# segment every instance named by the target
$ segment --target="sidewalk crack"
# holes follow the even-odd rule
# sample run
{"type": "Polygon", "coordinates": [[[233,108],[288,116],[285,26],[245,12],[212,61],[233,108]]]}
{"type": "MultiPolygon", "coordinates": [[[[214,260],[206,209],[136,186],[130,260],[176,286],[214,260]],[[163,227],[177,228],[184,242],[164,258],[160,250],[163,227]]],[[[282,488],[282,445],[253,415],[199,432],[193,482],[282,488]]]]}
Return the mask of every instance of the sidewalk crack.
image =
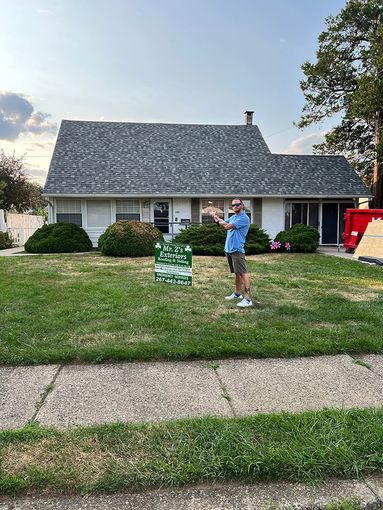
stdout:
{"type": "Polygon", "coordinates": [[[379,505],[375,508],[381,508],[383,503],[379,496],[380,495],[376,493],[373,488],[368,482],[366,479],[361,479],[360,481],[364,483],[366,486],[372,493],[376,499],[376,504],[379,505]]]}
{"type": "Polygon", "coordinates": [[[213,364],[212,367],[219,383],[220,387],[222,391],[222,397],[227,400],[227,402],[234,417],[238,416],[231,398],[230,394],[229,394],[225,385],[223,381],[218,372],[219,367],[220,368],[219,364],[213,364]]]}
{"type": "Polygon", "coordinates": [[[58,368],[52,379],[52,380],[49,384],[45,386],[40,396],[40,398],[35,404],[35,411],[33,415],[29,421],[29,423],[35,423],[39,420],[37,420],[37,416],[42,407],[45,403],[46,400],[48,396],[53,390],[57,379],[65,364],[61,364],[58,368]]]}
{"type": "Polygon", "coordinates": [[[376,376],[382,379],[383,379],[383,373],[382,375],[379,371],[375,371],[373,367],[366,361],[363,359],[358,358],[352,355],[353,354],[348,354],[348,356],[352,361],[353,363],[363,367],[370,371],[371,372],[376,376]]]}

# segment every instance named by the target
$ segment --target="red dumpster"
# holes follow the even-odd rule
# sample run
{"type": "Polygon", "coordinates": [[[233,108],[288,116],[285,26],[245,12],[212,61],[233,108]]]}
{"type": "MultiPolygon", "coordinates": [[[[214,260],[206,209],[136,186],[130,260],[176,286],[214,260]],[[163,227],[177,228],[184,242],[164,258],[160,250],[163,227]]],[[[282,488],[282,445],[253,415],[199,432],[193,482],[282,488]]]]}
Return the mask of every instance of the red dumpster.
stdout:
{"type": "Polygon", "coordinates": [[[383,209],[346,209],[344,216],[345,223],[343,236],[345,251],[353,251],[359,243],[370,221],[378,219],[383,219],[383,209]]]}

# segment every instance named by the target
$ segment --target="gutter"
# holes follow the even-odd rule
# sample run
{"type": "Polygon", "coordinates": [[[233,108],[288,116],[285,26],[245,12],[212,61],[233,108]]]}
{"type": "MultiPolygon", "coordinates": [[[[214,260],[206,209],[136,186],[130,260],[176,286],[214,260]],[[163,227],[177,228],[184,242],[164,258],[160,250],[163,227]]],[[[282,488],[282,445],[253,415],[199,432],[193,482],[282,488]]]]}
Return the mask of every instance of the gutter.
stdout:
{"type": "Polygon", "coordinates": [[[268,198],[311,199],[337,199],[370,198],[374,197],[370,194],[361,194],[351,193],[344,195],[317,195],[294,194],[295,195],[279,194],[268,195],[262,194],[252,194],[236,193],[234,192],[230,194],[213,193],[205,194],[170,193],[153,194],[149,193],[129,194],[106,193],[104,194],[89,194],[84,193],[72,194],[67,193],[63,194],[55,193],[44,193],[41,195],[45,198],[111,198],[109,199],[118,198],[171,198],[175,197],[192,198],[230,198],[238,194],[242,198],[268,198]]]}

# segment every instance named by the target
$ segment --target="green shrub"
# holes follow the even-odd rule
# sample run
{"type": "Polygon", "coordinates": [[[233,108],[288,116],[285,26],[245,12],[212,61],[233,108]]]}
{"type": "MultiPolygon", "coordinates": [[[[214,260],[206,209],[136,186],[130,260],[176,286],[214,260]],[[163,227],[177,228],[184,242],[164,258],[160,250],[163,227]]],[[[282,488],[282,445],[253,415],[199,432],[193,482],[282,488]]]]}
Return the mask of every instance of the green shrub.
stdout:
{"type": "Polygon", "coordinates": [[[249,231],[247,235],[245,249],[246,254],[257,254],[264,253],[270,251],[270,239],[266,231],[262,229],[258,226],[251,223],[249,231]]]}
{"type": "Polygon", "coordinates": [[[108,227],[104,233],[100,237],[98,243],[99,248],[104,255],[118,256],[135,257],[154,255],[154,246],[155,242],[164,240],[162,232],[148,223],[137,221],[120,220],[108,227]]]}
{"type": "Polygon", "coordinates": [[[1,232],[0,230],[0,249],[4,249],[11,248],[13,244],[12,239],[9,234],[8,232],[1,232]]]}
{"type": "Polygon", "coordinates": [[[319,240],[320,236],[319,232],[316,228],[309,225],[301,224],[300,223],[293,225],[289,231],[289,232],[300,233],[298,232],[304,233],[308,233],[312,236],[315,241],[319,243],[319,240]]]}
{"type": "Polygon", "coordinates": [[[311,226],[300,224],[295,224],[293,227],[286,231],[279,232],[275,238],[275,241],[278,241],[284,244],[286,242],[290,243],[290,251],[295,252],[312,253],[316,251],[318,247],[319,243],[319,234],[318,230],[311,226]]]}
{"type": "MultiPolygon", "coordinates": [[[[226,237],[226,231],[215,223],[190,227],[184,230],[175,237],[174,241],[178,243],[189,244],[192,248],[195,255],[210,255],[217,256],[224,255],[224,248],[226,237]]],[[[255,254],[267,252],[270,248],[270,240],[266,232],[253,223],[250,227],[247,237],[245,248],[246,254],[255,254]]]]}
{"type": "Polygon", "coordinates": [[[56,223],[42,226],[29,238],[24,247],[25,251],[32,253],[60,253],[83,252],[90,251],[92,248],[92,243],[87,233],[80,227],[76,225],[67,223],[56,223]]]}
{"type": "Polygon", "coordinates": [[[224,255],[224,247],[226,236],[226,231],[221,227],[215,223],[189,227],[183,230],[174,238],[174,242],[184,244],[188,244],[192,247],[194,255],[224,255]]]}

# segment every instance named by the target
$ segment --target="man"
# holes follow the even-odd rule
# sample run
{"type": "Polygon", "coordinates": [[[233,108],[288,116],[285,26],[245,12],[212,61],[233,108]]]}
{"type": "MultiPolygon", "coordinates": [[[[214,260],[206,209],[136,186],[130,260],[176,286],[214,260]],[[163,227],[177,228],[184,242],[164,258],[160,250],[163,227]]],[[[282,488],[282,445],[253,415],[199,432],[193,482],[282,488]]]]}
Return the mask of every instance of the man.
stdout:
{"type": "Polygon", "coordinates": [[[245,258],[245,251],[244,246],[246,238],[250,225],[250,220],[244,210],[244,205],[241,199],[235,198],[232,202],[232,206],[234,213],[228,220],[223,220],[214,212],[211,213],[212,218],[227,231],[227,236],[225,246],[225,250],[229,266],[231,273],[235,273],[235,291],[230,295],[225,297],[226,300],[233,300],[237,299],[242,300],[236,305],[242,309],[253,305],[250,295],[250,279],[245,258]],[[244,296],[241,291],[242,283],[244,288],[244,296]]]}

